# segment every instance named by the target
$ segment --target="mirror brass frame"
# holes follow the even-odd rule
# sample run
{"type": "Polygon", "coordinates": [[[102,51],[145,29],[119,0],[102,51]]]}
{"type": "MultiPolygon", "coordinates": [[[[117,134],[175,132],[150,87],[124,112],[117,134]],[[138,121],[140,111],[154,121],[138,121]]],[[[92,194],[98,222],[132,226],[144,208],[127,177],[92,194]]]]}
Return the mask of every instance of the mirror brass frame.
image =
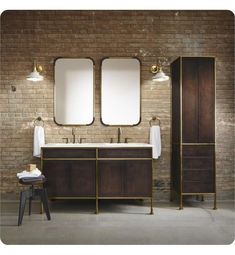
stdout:
{"type": "Polygon", "coordinates": [[[133,56],[135,57],[105,57],[102,59],[101,60],[100,77],[100,116],[101,114],[100,120],[101,124],[105,126],[114,127],[131,127],[138,126],[141,122],[142,104],[142,74],[141,69],[142,71],[142,65],[141,60],[137,57],[133,56]],[[116,124],[115,125],[105,124],[102,119],[102,65],[104,60],[106,60],[107,59],[135,59],[139,61],[140,67],[140,100],[139,113],[140,111],[139,121],[135,124],[130,125],[116,124]]]}

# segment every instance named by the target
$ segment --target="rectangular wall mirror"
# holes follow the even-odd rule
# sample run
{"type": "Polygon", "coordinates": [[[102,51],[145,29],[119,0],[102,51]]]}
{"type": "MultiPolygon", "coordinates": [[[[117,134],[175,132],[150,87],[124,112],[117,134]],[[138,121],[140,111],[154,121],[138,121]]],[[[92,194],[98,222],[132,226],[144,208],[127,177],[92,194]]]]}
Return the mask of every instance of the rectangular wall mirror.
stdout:
{"type": "Polygon", "coordinates": [[[140,61],[136,58],[107,58],[102,61],[101,72],[101,120],[104,125],[118,125],[131,126],[139,124],[141,118],[140,114],[141,110],[140,101],[141,88],[140,83],[140,61]]]}
{"type": "Polygon", "coordinates": [[[58,58],[55,63],[55,68],[54,72],[55,76],[54,99],[54,118],[55,122],[59,125],[89,125],[93,122],[94,118],[94,64],[92,60],[88,58],[75,59],[69,58],[58,58]]]}

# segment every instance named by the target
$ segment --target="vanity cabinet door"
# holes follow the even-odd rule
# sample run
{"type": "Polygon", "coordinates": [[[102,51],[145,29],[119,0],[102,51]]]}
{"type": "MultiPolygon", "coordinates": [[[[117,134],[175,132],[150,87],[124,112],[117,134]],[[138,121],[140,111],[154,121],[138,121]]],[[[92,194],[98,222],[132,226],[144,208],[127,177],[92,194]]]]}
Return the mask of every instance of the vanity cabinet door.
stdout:
{"type": "Polygon", "coordinates": [[[124,189],[124,196],[131,197],[150,197],[152,194],[152,161],[150,160],[132,160],[128,161],[123,162],[125,166],[123,169],[124,189]]]}
{"type": "Polygon", "coordinates": [[[123,195],[122,174],[122,162],[117,160],[100,160],[98,163],[99,180],[98,187],[98,195],[101,197],[120,197],[123,195]]]}
{"type": "Polygon", "coordinates": [[[49,197],[62,196],[69,196],[70,194],[70,180],[71,180],[69,168],[69,161],[61,161],[52,160],[48,161],[43,161],[43,173],[45,176],[47,180],[46,184],[48,195],[49,197]]]}
{"type": "Polygon", "coordinates": [[[76,196],[80,197],[82,196],[86,197],[95,196],[95,185],[96,165],[94,160],[81,160],[77,161],[67,160],[44,160],[43,165],[43,173],[47,179],[47,188],[49,197],[72,197],[76,196]]]}
{"type": "Polygon", "coordinates": [[[96,164],[94,160],[83,160],[81,161],[71,161],[70,164],[70,177],[71,175],[70,184],[70,192],[71,196],[82,196],[86,197],[95,196],[95,184],[96,168],[96,164]]]}

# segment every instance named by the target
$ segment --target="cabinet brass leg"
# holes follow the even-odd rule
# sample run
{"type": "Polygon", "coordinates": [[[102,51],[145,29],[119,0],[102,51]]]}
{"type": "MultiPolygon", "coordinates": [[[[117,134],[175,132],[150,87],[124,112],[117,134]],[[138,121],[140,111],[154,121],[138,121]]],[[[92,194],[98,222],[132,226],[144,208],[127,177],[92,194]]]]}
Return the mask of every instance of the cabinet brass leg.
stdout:
{"type": "Polygon", "coordinates": [[[44,212],[43,204],[41,200],[40,205],[40,214],[43,214],[44,212]]]}
{"type": "Polygon", "coordinates": [[[96,199],[96,207],[95,214],[98,214],[99,213],[98,204],[98,199],[96,199]]]}
{"type": "Polygon", "coordinates": [[[204,202],[204,195],[201,195],[201,202],[204,202]]]}
{"type": "Polygon", "coordinates": [[[154,214],[153,209],[153,198],[151,198],[150,205],[151,203],[150,208],[150,214],[153,215],[154,214]]]}
{"type": "Polygon", "coordinates": [[[180,203],[179,210],[182,210],[183,208],[183,197],[184,196],[180,195],[180,203]]]}
{"type": "Polygon", "coordinates": [[[214,195],[214,208],[212,209],[216,210],[217,208],[217,203],[216,192],[214,195]]]}

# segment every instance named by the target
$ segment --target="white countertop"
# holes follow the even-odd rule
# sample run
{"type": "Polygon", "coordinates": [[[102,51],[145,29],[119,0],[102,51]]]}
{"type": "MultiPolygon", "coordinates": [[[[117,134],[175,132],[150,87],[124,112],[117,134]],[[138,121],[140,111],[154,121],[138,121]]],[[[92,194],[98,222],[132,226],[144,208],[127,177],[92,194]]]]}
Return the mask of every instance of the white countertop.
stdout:
{"type": "Polygon", "coordinates": [[[93,148],[119,148],[117,147],[126,148],[145,147],[149,148],[154,147],[150,144],[144,143],[48,143],[41,147],[44,148],[83,148],[88,148],[86,147],[93,148]]]}

